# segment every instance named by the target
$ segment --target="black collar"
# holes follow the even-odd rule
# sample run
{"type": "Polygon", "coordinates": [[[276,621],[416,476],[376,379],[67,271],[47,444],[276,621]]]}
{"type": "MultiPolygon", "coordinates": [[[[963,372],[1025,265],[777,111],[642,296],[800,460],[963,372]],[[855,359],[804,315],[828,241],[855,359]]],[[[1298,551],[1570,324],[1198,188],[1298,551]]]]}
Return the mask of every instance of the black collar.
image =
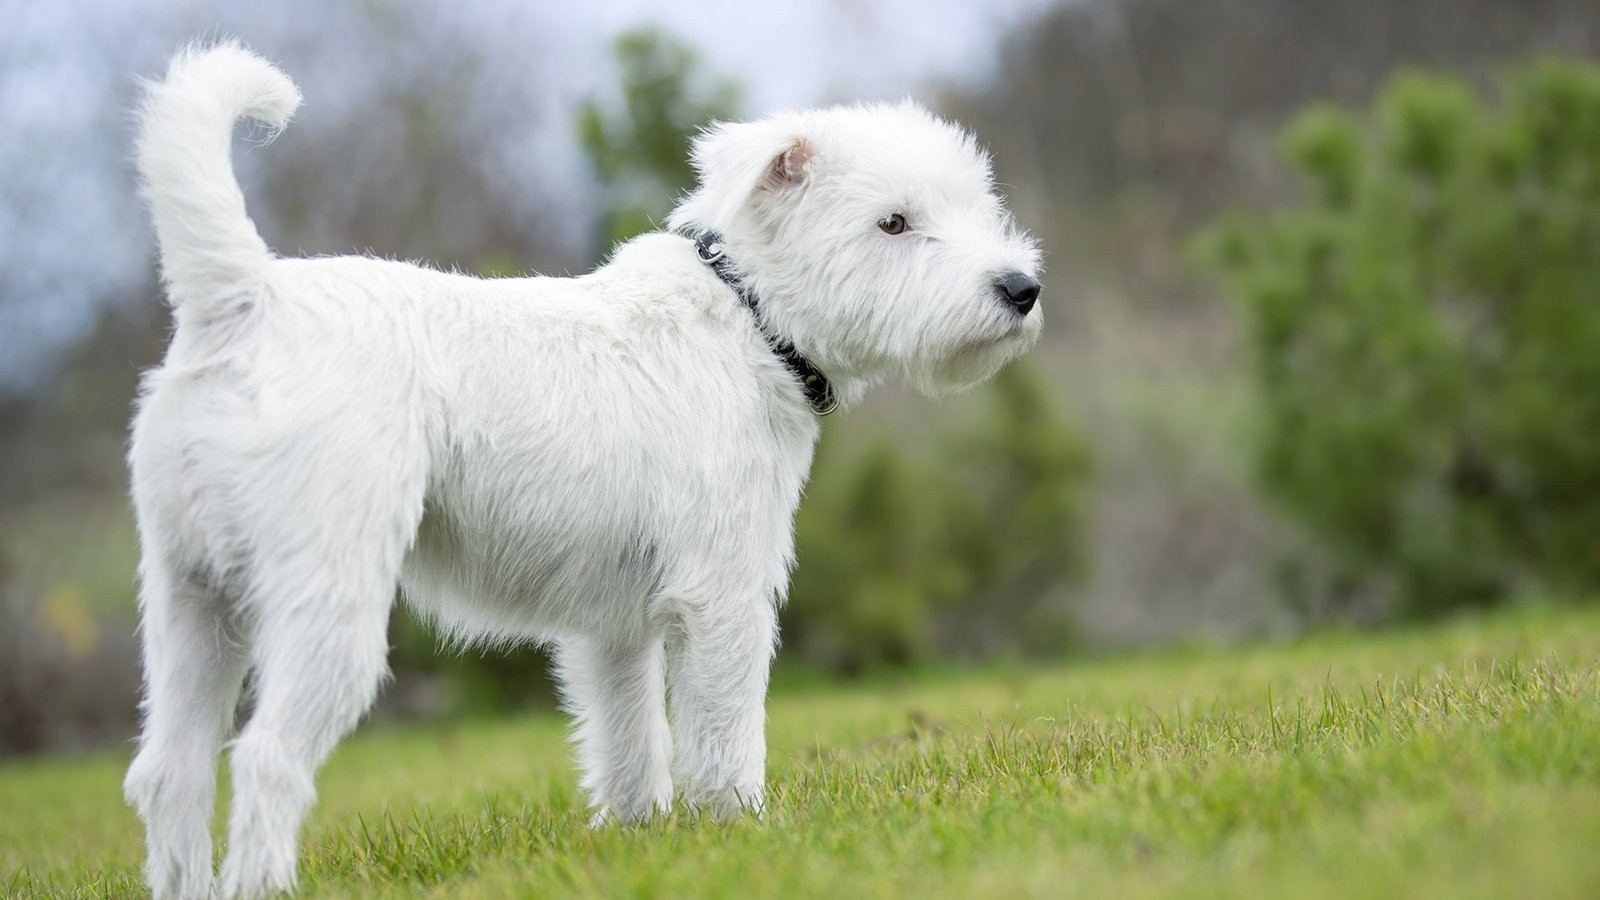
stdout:
{"type": "Polygon", "coordinates": [[[752,314],[763,337],[770,348],[798,380],[804,391],[808,404],[816,415],[823,416],[831,413],[839,406],[832,388],[826,377],[789,342],[770,333],[757,310],[757,297],[736,274],[732,262],[727,258],[722,237],[719,233],[708,231],[700,234],[695,241],[698,255],[739,298],[752,314]]]}

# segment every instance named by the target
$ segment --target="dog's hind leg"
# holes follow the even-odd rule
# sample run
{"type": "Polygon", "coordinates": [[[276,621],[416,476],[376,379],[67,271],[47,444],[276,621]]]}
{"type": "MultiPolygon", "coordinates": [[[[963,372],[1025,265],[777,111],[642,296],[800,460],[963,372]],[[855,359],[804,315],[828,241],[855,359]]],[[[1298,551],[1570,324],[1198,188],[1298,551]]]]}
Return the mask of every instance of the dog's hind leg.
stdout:
{"type": "Polygon", "coordinates": [[[213,870],[212,846],[209,828],[214,812],[217,758],[222,740],[231,727],[247,657],[235,634],[221,595],[171,570],[147,530],[141,585],[142,631],[145,666],[145,693],[140,747],[125,779],[124,793],[146,824],[147,846],[146,880],[155,897],[200,898],[210,894],[213,870]]]}
{"type": "Polygon", "coordinates": [[[297,573],[274,573],[275,602],[257,613],[251,641],[254,710],[232,749],[233,794],[227,853],[221,872],[222,894],[227,897],[256,897],[294,888],[299,826],[315,799],[314,776],[320,765],[371,705],[387,672],[387,623],[396,588],[394,574],[351,553],[328,552],[325,564],[297,573]]]}
{"type": "Polygon", "coordinates": [[[387,673],[387,626],[404,557],[415,536],[422,513],[427,463],[420,432],[401,429],[372,417],[346,414],[334,442],[324,433],[308,432],[287,443],[253,483],[261,487],[244,499],[252,525],[250,583],[243,605],[248,611],[253,712],[232,748],[233,799],[220,885],[224,897],[254,897],[294,888],[298,831],[315,798],[314,775],[341,738],[353,729],[371,705],[387,673]]]}
{"type": "Polygon", "coordinates": [[[661,637],[655,634],[640,642],[613,642],[592,638],[571,638],[562,640],[556,653],[564,705],[575,719],[574,738],[583,775],[582,784],[595,811],[594,824],[613,819],[628,824],[668,810],[672,801],[671,738],[665,712],[661,637]]]}

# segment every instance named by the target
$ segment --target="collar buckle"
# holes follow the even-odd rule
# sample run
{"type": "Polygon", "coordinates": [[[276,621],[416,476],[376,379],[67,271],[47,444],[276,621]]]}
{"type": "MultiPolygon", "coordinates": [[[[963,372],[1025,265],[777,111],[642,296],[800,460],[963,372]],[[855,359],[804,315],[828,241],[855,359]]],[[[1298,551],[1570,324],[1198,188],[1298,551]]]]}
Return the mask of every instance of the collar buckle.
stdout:
{"type": "Polygon", "coordinates": [[[708,232],[699,236],[696,241],[696,249],[701,261],[709,265],[714,265],[725,258],[725,245],[718,234],[712,232],[708,232]]]}

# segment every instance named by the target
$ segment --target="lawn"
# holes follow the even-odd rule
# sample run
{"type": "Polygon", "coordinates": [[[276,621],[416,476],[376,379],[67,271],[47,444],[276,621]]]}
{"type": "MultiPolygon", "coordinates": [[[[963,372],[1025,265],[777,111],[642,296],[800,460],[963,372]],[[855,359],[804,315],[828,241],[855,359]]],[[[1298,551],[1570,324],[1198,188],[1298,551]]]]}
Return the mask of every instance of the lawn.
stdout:
{"type": "MultiPolygon", "coordinates": [[[[835,897],[1183,896],[1202,897],[1600,897],[1600,606],[1585,609],[1529,607],[1433,627],[1377,633],[1340,632],[1283,642],[1106,655],[1050,665],[951,669],[842,685],[779,689],[770,703],[770,805],[765,819],[717,825],[679,816],[641,828],[588,830],[557,718],[365,730],[338,749],[319,780],[321,799],[303,837],[302,892],[305,896],[454,897],[550,896],[835,897]]],[[[139,824],[119,800],[123,752],[82,759],[26,762],[0,767],[0,892],[8,896],[137,896],[139,824]]]]}

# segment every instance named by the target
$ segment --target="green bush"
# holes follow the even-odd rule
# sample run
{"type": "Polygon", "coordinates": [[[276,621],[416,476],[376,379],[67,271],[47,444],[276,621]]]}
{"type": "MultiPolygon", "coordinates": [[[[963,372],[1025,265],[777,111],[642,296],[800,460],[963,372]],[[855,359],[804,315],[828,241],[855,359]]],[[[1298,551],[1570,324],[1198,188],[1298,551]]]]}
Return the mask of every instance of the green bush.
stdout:
{"type": "Polygon", "coordinates": [[[968,422],[952,421],[920,443],[879,437],[864,448],[841,447],[825,435],[796,524],[798,564],[784,616],[784,642],[813,662],[848,671],[877,664],[910,662],[938,650],[972,653],[999,648],[1024,651],[1058,649],[1072,636],[1065,610],[1051,593],[1080,576],[1084,561],[1082,530],[1090,465],[1088,445],[1057,410],[1039,374],[1025,363],[1014,363],[984,388],[978,416],[968,422]]]}
{"type": "Polygon", "coordinates": [[[1324,107],[1305,111],[1282,134],[1282,151],[1306,183],[1304,202],[1276,215],[1228,218],[1203,234],[1197,247],[1223,276],[1245,325],[1263,411],[1256,446],[1264,490],[1324,541],[1346,590],[1389,595],[1403,614],[1496,602],[1515,589],[1593,590],[1600,576],[1600,67],[1548,59],[1509,77],[1500,104],[1489,104],[1460,80],[1412,71],[1395,76],[1365,114],[1324,107]]]}

